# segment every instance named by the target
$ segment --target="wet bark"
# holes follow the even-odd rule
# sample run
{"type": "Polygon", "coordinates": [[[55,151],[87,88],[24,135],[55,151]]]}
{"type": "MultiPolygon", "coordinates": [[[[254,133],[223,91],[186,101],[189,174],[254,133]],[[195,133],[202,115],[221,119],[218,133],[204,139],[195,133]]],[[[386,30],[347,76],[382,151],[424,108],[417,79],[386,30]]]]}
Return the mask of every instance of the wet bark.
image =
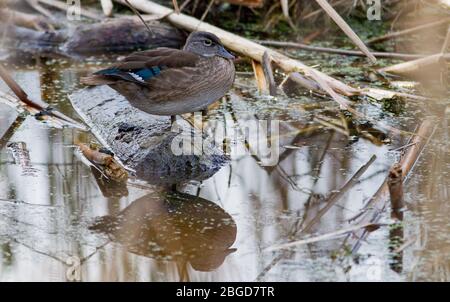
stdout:
{"type": "Polygon", "coordinates": [[[149,49],[159,47],[181,48],[185,41],[186,35],[182,32],[169,25],[154,21],[149,24],[152,34],[140,21],[129,19],[120,19],[99,23],[79,26],[72,29],[68,29],[53,31],[41,32],[21,27],[11,25],[7,28],[6,33],[11,40],[11,54],[18,56],[23,56],[24,54],[35,55],[40,55],[46,57],[67,57],[75,59],[80,59],[89,56],[107,54],[108,52],[121,53],[125,53],[142,49],[149,49]]]}
{"type": "MultiPolygon", "coordinates": [[[[180,142],[180,133],[191,135],[201,135],[187,123],[183,123],[178,132],[171,129],[170,117],[150,115],[131,106],[125,98],[107,86],[98,86],[80,90],[70,95],[70,99],[75,109],[90,127],[92,131],[97,137],[104,144],[128,167],[134,170],[137,177],[155,184],[163,184],[178,183],[193,179],[202,180],[210,177],[228,161],[228,157],[217,147],[213,145],[212,140],[204,137],[203,144],[203,152],[184,152],[178,156],[173,153],[172,142],[176,138],[174,144],[180,142]]],[[[188,149],[194,150],[193,146],[182,146],[188,149]]]]}

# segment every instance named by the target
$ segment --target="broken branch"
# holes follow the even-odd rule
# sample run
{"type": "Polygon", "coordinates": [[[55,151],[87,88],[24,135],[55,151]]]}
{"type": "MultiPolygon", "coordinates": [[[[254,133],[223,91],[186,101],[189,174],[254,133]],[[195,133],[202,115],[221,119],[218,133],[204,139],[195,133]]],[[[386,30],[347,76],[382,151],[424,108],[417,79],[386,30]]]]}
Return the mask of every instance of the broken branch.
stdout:
{"type": "Polygon", "coordinates": [[[57,111],[52,108],[46,103],[42,101],[32,101],[25,92],[18,84],[0,64],[0,76],[17,97],[23,104],[25,108],[28,112],[32,113],[29,108],[31,107],[37,111],[36,113],[45,112],[46,114],[62,121],[62,125],[63,124],[76,128],[84,130],[86,129],[83,125],[74,120],[67,116],[57,111]]]}

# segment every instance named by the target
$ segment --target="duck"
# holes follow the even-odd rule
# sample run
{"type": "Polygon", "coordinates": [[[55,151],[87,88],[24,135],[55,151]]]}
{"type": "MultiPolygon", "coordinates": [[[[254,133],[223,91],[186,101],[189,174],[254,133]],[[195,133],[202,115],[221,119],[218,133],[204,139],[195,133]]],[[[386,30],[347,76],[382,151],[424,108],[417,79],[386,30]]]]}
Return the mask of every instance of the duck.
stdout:
{"type": "Polygon", "coordinates": [[[208,106],[220,99],[229,91],[233,84],[235,77],[234,55],[225,48],[217,36],[210,32],[198,31],[189,35],[183,48],[179,49],[162,47],[149,50],[135,52],[127,56],[120,61],[105,69],[100,70],[87,77],[81,78],[81,83],[90,86],[107,85],[126,98],[132,106],[149,114],[171,116],[171,123],[176,122],[176,115],[201,111],[204,115],[208,106]]]}

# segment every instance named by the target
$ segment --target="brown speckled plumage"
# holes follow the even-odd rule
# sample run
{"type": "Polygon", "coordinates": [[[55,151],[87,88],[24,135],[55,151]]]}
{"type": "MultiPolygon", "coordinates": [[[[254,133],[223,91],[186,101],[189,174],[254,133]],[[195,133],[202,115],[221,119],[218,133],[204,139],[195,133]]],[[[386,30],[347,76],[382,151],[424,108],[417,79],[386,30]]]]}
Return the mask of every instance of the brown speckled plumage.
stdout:
{"type": "Polygon", "coordinates": [[[196,33],[199,37],[191,35],[183,50],[164,48],[133,53],[107,70],[113,70],[107,74],[98,74],[82,79],[83,83],[90,85],[99,85],[106,84],[125,96],[134,107],[151,114],[162,115],[175,115],[202,110],[222,97],[232,86],[236,72],[230,54],[224,50],[217,37],[208,33],[196,33]],[[197,50],[193,40],[203,38],[217,42],[216,53],[210,53],[208,48],[197,50]],[[156,67],[161,67],[156,75],[152,75],[147,80],[136,76],[135,71],[156,67]],[[228,54],[230,58],[225,57],[218,54],[228,54]]]}

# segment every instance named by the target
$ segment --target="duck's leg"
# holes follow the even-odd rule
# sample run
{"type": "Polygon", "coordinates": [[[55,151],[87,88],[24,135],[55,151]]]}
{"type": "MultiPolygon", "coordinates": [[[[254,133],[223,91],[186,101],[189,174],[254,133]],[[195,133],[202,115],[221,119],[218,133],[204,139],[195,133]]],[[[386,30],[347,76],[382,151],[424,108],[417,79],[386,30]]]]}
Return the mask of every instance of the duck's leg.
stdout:
{"type": "Polygon", "coordinates": [[[172,184],[170,187],[171,191],[173,192],[177,192],[177,184],[172,184]]]}
{"type": "Polygon", "coordinates": [[[208,113],[208,109],[207,107],[205,108],[201,111],[202,115],[202,130],[203,132],[203,127],[205,122],[207,118],[208,113]]]}

